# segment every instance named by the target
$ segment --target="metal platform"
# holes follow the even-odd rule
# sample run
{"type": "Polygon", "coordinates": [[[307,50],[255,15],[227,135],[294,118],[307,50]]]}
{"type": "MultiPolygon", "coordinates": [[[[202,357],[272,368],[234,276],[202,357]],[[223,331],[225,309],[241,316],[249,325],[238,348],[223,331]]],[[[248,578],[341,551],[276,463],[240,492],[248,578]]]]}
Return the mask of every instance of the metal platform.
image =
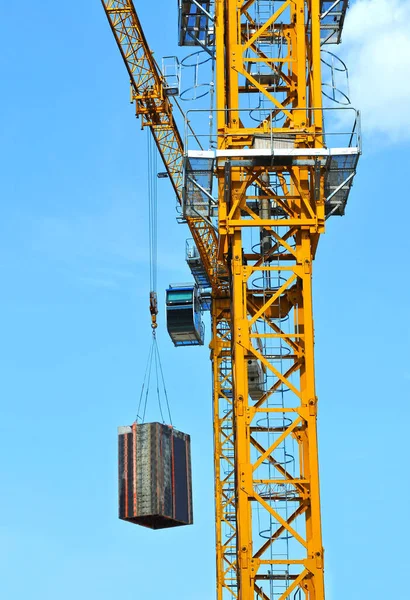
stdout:
{"type": "Polygon", "coordinates": [[[213,3],[211,0],[179,0],[179,21],[178,25],[179,31],[179,46],[195,46],[208,47],[214,45],[214,33],[213,18],[210,11],[213,3]]]}
{"type": "Polygon", "coordinates": [[[353,181],[359,157],[359,153],[347,155],[336,155],[328,157],[326,164],[325,187],[325,196],[326,200],[325,205],[326,218],[333,216],[343,216],[345,212],[345,208],[353,181]]]}
{"type": "MultiPolygon", "coordinates": [[[[190,269],[194,279],[198,287],[202,290],[206,289],[211,287],[210,281],[207,273],[201,259],[197,248],[192,240],[186,240],[186,261],[190,269]]],[[[203,302],[201,300],[201,305],[203,310],[208,310],[209,308],[203,306],[203,302]]],[[[202,297],[202,291],[201,296],[200,301],[202,297]]]]}
{"type": "Polygon", "coordinates": [[[321,0],[320,9],[321,17],[320,15],[321,25],[321,44],[339,44],[341,41],[341,36],[348,4],[348,0],[321,0]]]}
{"type": "Polygon", "coordinates": [[[216,202],[212,196],[212,183],[214,168],[214,155],[208,156],[190,156],[189,153],[185,160],[184,167],[183,213],[183,217],[208,217],[212,216],[213,208],[216,208],[216,202]]]}
{"type": "MultiPolygon", "coordinates": [[[[188,157],[190,164],[195,166],[196,162],[207,160],[211,162],[220,159],[247,158],[253,160],[256,165],[263,159],[270,159],[269,163],[277,165],[282,164],[299,166],[312,165],[315,160],[325,166],[325,178],[326,216],[343,216],[355,173],[360,154],[360,147],[334,148],[277,148],[273,146],[269,148],[235,149],[210,151],[188,151],[188,157]]],[[[213,204],[209,199],[205,202],[204,197],[199,195],[193,187],[192,193],[187,195],[189,210],[193,214],[210,215],[213,204]]]]}
{"type": "Polygon", "coordinates": [[[255,135],[247,148],[234,147],[234,140],[228,140],[229,146],[224,149],[223,144],[227,142],[222,133],[220,137],[223,143],[219,143],[218,133],[214,135],[213,142],[218,144],[220,149],[200,150],[189,149],[192,142],[198,145],[198,139],[203,140],[201,134],[197,134],[194,139],[186,124],[185,131],[185,145],[187,149],[185,157],[183,211],[184,217],[201,217],[209,220],[217,215],[218,202],[212,195],[212,183],[215,170],[223,167],[227,160],[235,161],[243,166],[273,168],[279,166],[292,167],[297,166],[320,167],[324,169],[325,205],[326,217],[343,216],[361,151],[361,136],[360,113],[351,107],[334,109],[328,108],[320,109],[323,115],[324,131],[318,134],[317,140],[311,140],[309,144],[314,147],[301,147],[299,133],[290,129],[286,131],[272,127],[270,131],[255,135]],[[344,124],[344,131],[337,131],[340,123],[344,124]]]}

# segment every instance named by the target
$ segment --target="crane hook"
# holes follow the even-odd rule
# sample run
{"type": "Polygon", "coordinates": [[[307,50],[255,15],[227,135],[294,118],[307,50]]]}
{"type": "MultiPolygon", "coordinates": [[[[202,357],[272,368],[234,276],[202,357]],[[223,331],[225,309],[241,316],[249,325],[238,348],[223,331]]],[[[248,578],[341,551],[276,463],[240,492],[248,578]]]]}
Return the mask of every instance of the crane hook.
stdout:
{"type": "Polygon", "coordinates": [[[157,322],[156,317],[158,313],[157,302],[157,296],[156,292],[152,291],[150,293],[150,304],[151,322],[151,326],[154,331],[153,332],[154,334],[156,327],[157,329],[157,322]]]}

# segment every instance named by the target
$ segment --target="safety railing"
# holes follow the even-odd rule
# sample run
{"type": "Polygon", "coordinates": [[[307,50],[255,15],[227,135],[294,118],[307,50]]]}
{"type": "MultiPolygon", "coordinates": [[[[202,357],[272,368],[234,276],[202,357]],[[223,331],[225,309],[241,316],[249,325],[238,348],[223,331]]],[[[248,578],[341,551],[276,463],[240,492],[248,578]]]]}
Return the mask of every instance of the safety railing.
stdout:
{"type": "Polygon", "coordinates": [[[356,149],[357,153],[361,154],[361,127],[359,111],[351,107],[329,107],[327,108],[295,108],[287,109],[288,117],[281,120],[277,120],[277,111],[262,109],[190,109],[185,116],[185,148],[186,152],[194,150],[224,150],[238,148],[238,141],[248,135],[249,141],[242,149],[265,150],[287,154],[283,151],[310,148],[336,149],[343,148],[356,149]],[[215,129],[220,112],[225,112],[225,121],[230,122],[229,113],[235,113],[240,119],[242,126],[233,133],[227,132],[220,133],[215,129]],[[205,134],[205,122],[209,127],[209,121],[214,123],[214,130],[210,133],[209,128],[205,134]],[[259,126],[255,127],[255,116],[259,113],[259,126]],[[204,134],[200,132],[201,122],[203,127],[204,134]],[[195,128],[195,135],[191,132],[195,128]]]}

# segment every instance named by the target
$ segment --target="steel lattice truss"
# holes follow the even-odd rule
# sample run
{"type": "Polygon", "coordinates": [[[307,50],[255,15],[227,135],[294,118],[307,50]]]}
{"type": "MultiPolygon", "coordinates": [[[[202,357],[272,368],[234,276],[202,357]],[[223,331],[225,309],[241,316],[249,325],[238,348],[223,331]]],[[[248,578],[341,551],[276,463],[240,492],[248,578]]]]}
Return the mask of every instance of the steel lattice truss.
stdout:
{"type": "MultiPolygon", "coordinates": [[[[141,118],[143,127],[149,127],[155,140],[158,149],[175,191],[178,201],[182,202],[184,147],[173,113],[173,107],[165,91],[165,82],[150,50],[132,0],[101,0],[113,33],[130,77],[132,97],[136,107],[136,115],[141,118]]],[[[224,270],[217,264],[217,252],[218,240],[214,229],[210,223],[200,218],[188,218],[187,222],[212,286],[216,290],[225,285],[218,280],[217,274],[224,270]]]]}
{"type": "MultiPolygon", "coordinates": [[[[316,398],[314,389],[313,328],[311,292],[312,260],[317,237],[309,232],[316,210],[312,216],[291,182],[296,173],[280,172],[283,185],[278,194],[278,207],[283,201],[288,185],[294,200],[288,219],[263,220],[256,213],[235,219],[235,211],[228,220],[231,226],[243,234],[236,242],[240,248],[233,255],[233,297],[236,301],[236,318],[232,318],[230,303],[226,300],[214,301],[214,335],[211,347],[213,353],[216,451],[217,549],[220,598],[262,598],[266,600],[285,599],[300,589],[309,598],[320,598],[323,591],[323,552],[321,543],[316,435],[316,398]],[[242,260],[246,230],[254,226],[270,231],[272,242],[268,253],[263,256],[253,252],[246,252],[247,265],[242,260]],[[250,359],[259,361],[263,372],[263,391],[257,401],[252,401],[247,392],[247,363],[250,359]],[[231,556],[231,543],[238,543],[238,555],[231,556]],[[231,485],[235,477],[235,495],[231,485]],[[248,596],[243,595],[247,584],[248,596]]],[[[244,213],[250,185],[233,183],[233,193],[244,213]]],[[[314,182],[315,174],[313,168],[305,174],[310,182],[314,182]]],[[[245,181],[257,181],[256,173],[245,181]]]]}
{"type": "Polygon", "coordinates": [[[218,600],[233,598],[244,600],[324,599],[323,554],[321,531],[316,423],[317,398],[315,393],[312,297],[312,264],[320,235],[324,231],[326,166],[319,154],[327,152],[323,129],[320,52],[320,2],[300,0],[276,2],[226,0],[215,4],[215,34],[216,38],[218,150],[215,154],[218,182],[220,258],[228,262],[231,283],[228,315],[231,348],[233,401],[224,394],[220,367],[221,353],[229,354],[218,333],[219,311],[213,308],[214,329],[213,348],[215,414],[219,414],[219,431],[216,435],[215,464],[226,464],[226,446],[235,465],[235,498],[228,503],[231,508],[228,528],[223,508],[227,501],[220,472],[216,479],[217,518],[218,600]],[[262,384],[259,398],[251,397],[251,376],[247,364],[260,364],[262,384]],[[224,539],[237,541],[235,560],[227,560],[224,539]],[[233,408],[221,413],[220,405],[233,408]]]}
{"type": "Polygon", "coordinates": [[[233,380],[231,346],[230,311],[229,300],[214,300],[212,317],[213,327],[213,341],[211,345],[214,379],[214,420],[215,474],[216,524],[216,539],[217,561],[223,573],[222,585],[225,592],[237,599],[237,554],[235,492],[235,455],[233,425],[233,380]]]}

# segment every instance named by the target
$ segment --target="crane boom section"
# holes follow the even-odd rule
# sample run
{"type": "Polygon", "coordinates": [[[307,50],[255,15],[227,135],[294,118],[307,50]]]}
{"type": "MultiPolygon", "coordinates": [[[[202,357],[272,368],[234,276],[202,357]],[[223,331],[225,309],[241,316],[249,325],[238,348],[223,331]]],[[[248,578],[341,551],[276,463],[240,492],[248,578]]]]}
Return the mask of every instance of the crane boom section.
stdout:
{"type": "Polygon", "coordinates": [[[128,0],[101,0],[119,49],[130,77],[132,92],[132,99],[135,103],[137,116],[142,118],[142,125],[150,127],[179,201],[182,202],[183,172],[183,143],[173,115],[172,106],[169,98],[165,95],[164,80],[150,50],[133,3],[128,0]]]}
{"type": "MultiPolygon", "coordinates": [[[[172,104],[166,94],[165,81],[149,47],[140,21],[132,0],[101,0],[112,31],[130,77],[132,92],[132,99],[135,103],[137,117],[141,117],[143,127],[149,127],[176,194],[179,204],[182,204],[183,190],[183,179],[184,149],[183,142],[174,117],[172,104]]],[[[222,286],[218,280],[217,257],[218,242],[217,235],[211,223],[201,218],[189,217],[187,222],[212,288],[217,291],[222,286]]]]}

